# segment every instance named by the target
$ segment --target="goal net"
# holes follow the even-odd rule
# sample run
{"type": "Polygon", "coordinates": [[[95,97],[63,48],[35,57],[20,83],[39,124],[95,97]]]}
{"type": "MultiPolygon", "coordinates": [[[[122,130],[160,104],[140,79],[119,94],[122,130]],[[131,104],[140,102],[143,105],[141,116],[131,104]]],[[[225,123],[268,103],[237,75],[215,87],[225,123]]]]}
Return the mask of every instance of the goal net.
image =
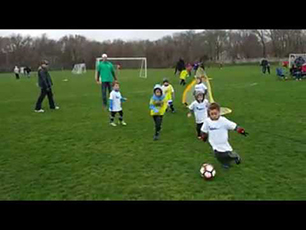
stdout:
{"type": "MultiPolygon", "coordinates": [[[[147,78],[147,58],[145,57],[108,57],[107,60],[113,64],[116,74],[117,75],[119,75],[120,72],[118,72],[122,69],[126,70],[127,69],[139,69],[139,74],[137,75],[141,78],[147,78]]],[[[95,77],[96,79],[97,71],[97,67],[100,62],[101,60],[102,62],[102,58],[96,58],[96,62],[95,77]]]]}
{"type": "MultiPolygon", "coordinates": [[[[196,72],[195,78],[197,77],[201,77],[202,79],[202,81],[205,85],[207,89],[206,99],[211,103],[215,102],[214,97],[213,99],[212,88],[210,82],[211,78],[208,77],[205,72],[200,66],[196,72]]],[[[195,87],[196,83],[196,79],[194,79],[185,89],[183,93],[182,99],[182,103],[186,105],[187,106],[189,105],[195,100],[194,95],[195,87]]],[[[232,112],[232,110],[226,107],[221,107],[221,115],[223,115],[228,114],[232,112]]]]}
{"type": "Polygon", "coordinates": [[[75,64],[72,71],[73,74],[81,74],[86,73],[86,65],[85,63],[81,63],[79,64],[75,64]]]}
{"type": "Polygon", "coordinates": [[[293,64],[294,65],[298,67],[302,67],[301,66],[306,63],[306,54],[290,54],[289,57],[289,68],[292,68],[293,64]]]}

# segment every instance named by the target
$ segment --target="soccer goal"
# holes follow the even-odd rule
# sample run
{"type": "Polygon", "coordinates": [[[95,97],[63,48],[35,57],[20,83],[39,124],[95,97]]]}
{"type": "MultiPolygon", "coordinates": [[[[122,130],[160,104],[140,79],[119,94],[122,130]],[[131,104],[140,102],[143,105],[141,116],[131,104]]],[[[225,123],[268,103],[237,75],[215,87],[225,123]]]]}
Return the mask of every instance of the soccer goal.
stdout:
{"type": "MultiPolygon", "coordinates": [[[[108,61],[112,62],[117,72],[122,68],[126,69],[131,68],[135,68],[140,69],[139,72],[139,77],[142,78],[147,78],[147,58],[145,57],[108,57],[107,60],[108,61]],[[121,63],[126,62],[126,61],[135,63],[136,61],[136,64],[132,65],[133,64],[129,65],[129,64],[124,65],[121,63]]],[[[97,58],[96,61],[96,66],[95,77],[96,79],[97,71],[97,67],[98,63],[103,59],[101,58],[97,58]]]]}
{"type": "Polygon", "coordinates": [[[289,54],[289,68],[291,68],[293,64],[299,67],[301,67],[305,62],[306,64],[306,54],[289,54]]]}
{"type": "Polygon", "coordinates": [[[86,73],[86,64],[84,63],[80,63],[82,64],[75,64],[72,71],[73,74],[81,74],[86,73]]]}

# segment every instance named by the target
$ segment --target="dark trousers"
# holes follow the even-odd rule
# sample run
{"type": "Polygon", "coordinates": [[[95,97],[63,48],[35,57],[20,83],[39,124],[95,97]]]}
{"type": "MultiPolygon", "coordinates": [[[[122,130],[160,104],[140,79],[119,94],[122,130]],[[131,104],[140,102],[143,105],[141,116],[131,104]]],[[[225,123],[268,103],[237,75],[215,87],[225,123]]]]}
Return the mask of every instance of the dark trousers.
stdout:
{"type": "Polygon", "coordinates": [[[203,123],[197,123],[196,126],[197,133],[198,137],[201,137],[201,129],[203,125],[203,123]]]}
{"type": "Polygon", "coordinates": [[[55,104],[53,98],[53,94],[51,88],[50,89],[48,92],[47,89],[43,88],[41,89],[41,93],[37,101],[35,108],[35,110],[39,110],[41,109],[41,105],[46,95],[47,95],[49,103],[50,109],[55,109],[55,104]]]}
{"type": "Polygon", "coordinates": [[[16,79],[20,79],[19,76],[19,74],[15,73],[16,79]]]}
{"type": "Polygon", "coordinates": [[[116,113],[119,113],[119,120],[122,121],[123,121],[123,111],[122,110],[117,112],[111,111],[110,116],[110,122],[113,122],[115,117],[116,113]]]}
{"type": "Polygon", "coordinates": [[[219,152],[215,150],[214,151],[215,156],[217,159],[222,165],[229,166],[231,161],[236,160],[240,159],[239,158],[239,155],[235,152],[228,151],[224,152],[219,152]]]}
{"type": "Polygon", "coordinates": [[[159,135],[159,131],[160,133],[162,123],[163,117],[162,115],[154,115],[153,117],[155,125],[155,135],[159,135]]]}
{"type": "Polygon", "coordinates": [[[267,70],[270,75],[270,66],[262,66],[262,71],[265,75],[266,71],[267,70]]]}
{"type": "Polygon", "coordinates": [[[180,84],[181,85],[185,85],[186,83],[187,82],[183,79],[181,79],[180,84]]]}
{"type": "Polygon", "coordinates": [[[106,92],[108,88],[108,93],[109,95],[112,89],[111,84],[111,82],[102,82],[101,91],[102,89],[102,96],[103,104],[106,108],[107,104],[107,92],[106,92]]]}
{"type": "MultiPolygon", "coordinates": [[[[174,112],[175,111],[174,106],[172,101],[171,103],[170,101],[169,106],[172,112],[174,112]]],[[[168,108],[165,110],[168,111],[168,108]]]]}

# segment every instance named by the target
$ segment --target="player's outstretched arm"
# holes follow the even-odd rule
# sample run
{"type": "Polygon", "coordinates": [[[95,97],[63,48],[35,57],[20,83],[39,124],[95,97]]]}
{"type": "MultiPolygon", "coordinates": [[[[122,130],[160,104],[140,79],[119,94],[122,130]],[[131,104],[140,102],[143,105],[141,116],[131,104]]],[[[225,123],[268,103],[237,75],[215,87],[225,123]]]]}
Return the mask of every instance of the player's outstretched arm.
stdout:
{"type": "Polygon", "coordinates": [[[236,125],[235,131],[236,131],[241,134],[245,136],[245,138],[248,134],[249,136],[249,133],[245,131],[245,129],[241,127],[237,126],[236,125]]]}

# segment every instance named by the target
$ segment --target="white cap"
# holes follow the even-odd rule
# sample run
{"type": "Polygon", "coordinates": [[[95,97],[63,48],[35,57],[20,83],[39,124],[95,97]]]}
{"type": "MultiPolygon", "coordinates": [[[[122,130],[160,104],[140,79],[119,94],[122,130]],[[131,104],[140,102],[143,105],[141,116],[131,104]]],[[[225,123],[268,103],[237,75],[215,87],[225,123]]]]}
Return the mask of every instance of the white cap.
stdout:
{"type": "Polygon", "coordinates": [[[102,54],[102,58],[107,58],[107,54],[103,53],[105,54],[102,54]]]}

